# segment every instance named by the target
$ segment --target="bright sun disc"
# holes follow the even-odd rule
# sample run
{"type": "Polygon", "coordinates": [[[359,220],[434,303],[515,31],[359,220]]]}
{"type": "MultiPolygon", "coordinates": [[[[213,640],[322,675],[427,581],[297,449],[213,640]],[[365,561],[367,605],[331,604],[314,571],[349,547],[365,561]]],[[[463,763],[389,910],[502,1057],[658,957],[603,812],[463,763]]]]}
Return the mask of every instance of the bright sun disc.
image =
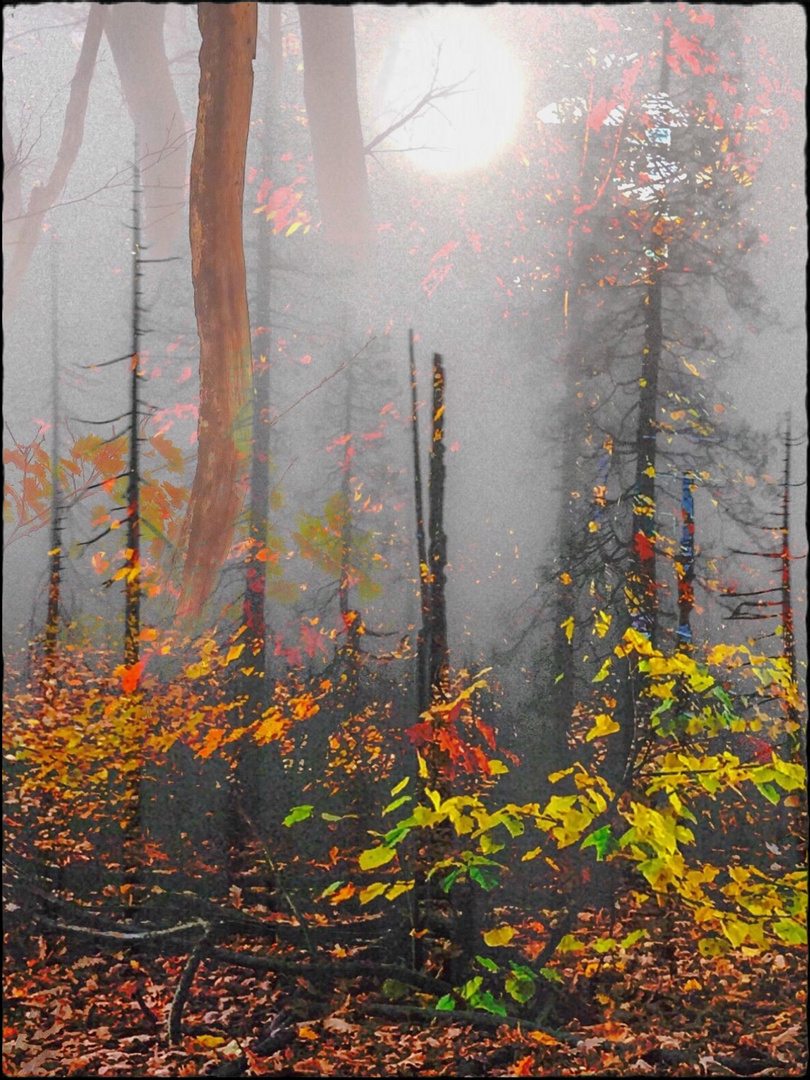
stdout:
{"type": "Polygon", "coordinates": [[[393,133],[389,145],[398,150],[408,151],[407,157],[416,167],[433,172],[452,172],[482,165],[510,138],[518,121],[522,102],[522,80],[517,66],[504,45],[489,32],[483,17],[468,7],[456,10],[438,9],[426,14],[418,14],[415,23],[389,49],[377,83],[386,125],[407,114],[432,89],[436,96],[411,120],[393,133]]]}

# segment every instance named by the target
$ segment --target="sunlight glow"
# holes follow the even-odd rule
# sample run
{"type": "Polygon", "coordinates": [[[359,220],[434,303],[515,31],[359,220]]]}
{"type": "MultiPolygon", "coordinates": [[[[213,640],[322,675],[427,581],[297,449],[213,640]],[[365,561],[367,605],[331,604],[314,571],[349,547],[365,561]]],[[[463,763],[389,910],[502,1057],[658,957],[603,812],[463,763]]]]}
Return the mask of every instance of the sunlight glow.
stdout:
{"type": "Polygon", "coordinates": [[[387,145],[402,152],[415,167],[432,172],[454,172],[482,165],[508,141],[514,130],[520,114],[523,92],[521,73],[504,44],[492,34],[484,17],[469,7],[417,9],[415,24],[389,48],[378,79],[378,94],[383,106],[383,126],[390,124],[414,111],[416,115],[392,134],[387,145]]]}

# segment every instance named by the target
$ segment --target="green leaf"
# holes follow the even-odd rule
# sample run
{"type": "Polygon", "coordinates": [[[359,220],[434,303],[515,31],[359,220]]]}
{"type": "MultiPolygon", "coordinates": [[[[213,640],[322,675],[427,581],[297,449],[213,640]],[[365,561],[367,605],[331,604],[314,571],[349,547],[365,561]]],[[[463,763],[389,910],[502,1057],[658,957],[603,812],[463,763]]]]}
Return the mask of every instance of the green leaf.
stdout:
{"type": "Polygon", "coordinates": [[[520,1003],[524,1003],[528,1001],[534,996],[536,988],[533,979],[519,979],[509,976],[505,981],[505,988],[512,998],[520,1003]]]}
{"type": "Polygon", "coordinates": [[[779,803],[781,797],[771,783],[757,783],[756,786],[760,793],[770,802],[775,805],[779,803]]]}
{"type": "Polygon", "coordinates": [[[797,921],[792,919],[783,919],[773,923],[773,930],[783,941],[789,944],[800,945],[807,944],[807,928],[797,921]]]}
{"type": "Polygon", "coordinates": [[[597,953],[602,954],[613,950],[617,946],[617,942],[613,937],[597,939],[594,943],[594,948],[597,953]]]}
{"type": "Polygon", "coordinates": [[[714,957],[724,955],[730,951],[731,946],[728,941],[715,937],[706,937],[700,939],[698,943],[698,949],[702,956],[707,957],[714,957]]]}
{"type": "Polygon", "coordinates": [[[382,985],[382,993],[391,1001],[396,1001],[400,1000],[408,995],[409,989],[405,984],[394,979],[389,978],[384,981],[382,985]]]}
{"type": "Polygon", "coordinates": [[[484,868],[473,866],[469,870],[469,874],[470,878],[478,883],[485,891],[490,891],[496,887],[498,883],[497,877],[490,871],[484,868]]]}
{"type": "Polygon", "coordinates": [[[382,811],[382,817],[391,812],[392,812],[400,806],[411,800],[411,796],[407,795],[403,795],[388,804],[382,811]]]}
{"type": "Polygon", "coordinates": [[[561,940],[557,947],[557,952],[561,953],[572,952],[579,952],[585,950],[585,945],[571,934],[566,934],[561,940]]]}
{"type": "Polygon", "coordinates": [[[483,976],[476,976],[466,982],[460,989],[461,996],[468,1001],[478,992],[482,984],[483,980],[483,976]]]}
{"type": "Polygon", "coordinates": [[[292,808],[282,822],[283,825],[288,827],[295,823],[302,821],[310,817],[314,808],[312,805],[301,805],[292,808]]]}
{"type": "Polygon", "coordinates": [[[496,973],[500,970],[498,965],[491,959],[480,955],[476,955],[476,960],[484,967],[488,970],[496,973]]]}
{"type": "Polygon", "coordinates": [[[453,1011],[455,1007],[455,999],[449,994],[445,994],[436,1002],[435,1009],[438,1011],[453,1011]]]}
{"type": "Polygon", "coordinates": [[[597,857],[597,861],[602,861],[606,855],[617,849],[617,844],[611,833],[611,826],[607,824],[588,835],[581,845],[581,851],[591,846],[596,847],[597,857]]]}
{"type": "Polygon", "coordinates": [[[331,895],[339,889],[344,884],[344,880],[342,879],[331,884],[321,893],[319,898],[323,899],[331,895]]]}
{"type": "Polygon", "coordinates": [[[336,815],[326,812],[322,812],[321,817],[324,821],[331,822],[336,822],[342,820],[342,818],[340,815],[336,815]]]}
{"type": "Polygon", "coordinates": [[[542,967],[540,970],[540,974],[548,981],[555,983],[562,983],[563,981],[562,976],[554,969],[547,967],[542,967]]]}
{"type": "Polygon", "coordinates": [[[447,893],[463,871],[464,867],[456,867],[443,879],[441,884],[444,892],[447,893]]]}
{"type": "Polygon", "coordinates": [[[501,1002],[497,1001],[489,991],[475,992],[469,999],[469,1003],[475,1008],[479,1008],[494,1014],[505,1017],[507,1015],[507,1011],[505,1007],[501,1002]]]}
{"type": "Polygon", "coordinates": [[[402,780],[393,788],[392,788],[390,793],[392,798],[397,796],[408,784],[410,781],[410,776],[407,776],[402,780]]]}
{"type": "Polygon", "coordinates": [[[392,860],[396,855],[396,851],[389,847],[385,846],[379,846],[364,851],[359,855],[358,860],[361,869],[366,870],[381,866],[392,860]]]}
{"type": "Polygon", "coordinates": [[[561,681],[564,677],[564,673],[561,673],[555,678],[554,683],[555,685],[561,681]]]}
{"type": "Polygon", "coordinates": [[[640,940],[648,936],[648,931],[641,929],[630,932],[621,940],[620,945],[623,949],[627,949],[633,946],[640,940]]]}

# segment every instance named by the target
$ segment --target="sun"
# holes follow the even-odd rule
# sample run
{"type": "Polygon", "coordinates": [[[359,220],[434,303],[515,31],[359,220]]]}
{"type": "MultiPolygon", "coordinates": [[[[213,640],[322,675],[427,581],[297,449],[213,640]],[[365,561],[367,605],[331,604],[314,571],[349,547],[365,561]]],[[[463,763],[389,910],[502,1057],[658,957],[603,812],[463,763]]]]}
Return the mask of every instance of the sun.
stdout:
{"type": "Polygon", "coordinates": [[[414,117],[393,132],[386,146],[399,151],[407,151],[407,159],[415,168],[438,173],[455,172],[481,166],[509,141],[519,118],[524,93],[520,70],[506,47],[491,31],[491,22],[470,7],[414,9],[415,21],[389,48],[377,79],[378,101],[382,103],[384,128],[422,105],[414,117]]]}

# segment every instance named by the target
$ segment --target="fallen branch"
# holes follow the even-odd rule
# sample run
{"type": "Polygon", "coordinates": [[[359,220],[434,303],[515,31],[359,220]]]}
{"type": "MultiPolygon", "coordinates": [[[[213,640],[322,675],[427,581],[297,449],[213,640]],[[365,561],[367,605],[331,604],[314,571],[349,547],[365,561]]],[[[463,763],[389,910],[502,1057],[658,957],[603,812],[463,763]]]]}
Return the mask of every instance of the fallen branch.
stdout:
{"type": "Polygon", "coordinates": [[[43,915],[35,915],[36,920],[48,928],[61,933],[72,933],[87,936],[101,941],[110,940],[122,943],[136,943],[174,936],[180,936],[192,930],[204,929],[207,933],[210,928],[208,924],[199,918],[186,923],[171,927],[160,929],[148,929],[137,931],[106,930],[74,924],[63,923],[43,915]]]}
{"type": "Polygon", "coordinates": [[[377,976],[394,979],[428,992],[448,992],[452,989],[449,983],[409,969],[403,966],[383,964],[371,965],[358,961],[347,961],[317,964],[237,952],[216,947],[210,950],[210,958],[222,962],[259,970],[304,977],[314,981],[327,981],[333,984],[336,978],[351,978],[367,976],[377,976]]]}
{"type": "Polygon", "coordinates": [[[210,946],[210,938],[207,930],[198,942],[188,959],[172,1001],[167,1024],[168,1040],[170,1045],[177,1045],[180,1041],[182,1033],[181,1026],[182,1011],[189,994],[194,977],[200,964],[209,952],[210,946]]]}

